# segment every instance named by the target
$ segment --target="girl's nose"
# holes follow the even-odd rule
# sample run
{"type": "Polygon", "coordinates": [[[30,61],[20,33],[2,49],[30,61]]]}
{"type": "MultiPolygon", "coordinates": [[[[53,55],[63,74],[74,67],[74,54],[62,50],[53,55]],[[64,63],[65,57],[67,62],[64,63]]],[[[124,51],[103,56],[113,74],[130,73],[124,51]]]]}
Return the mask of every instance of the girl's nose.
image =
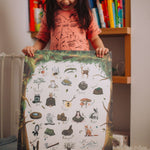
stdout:
{"type": "Polygon", "coordinates": [[[66,6],[70,4],[70,1],[68,0],[63,0],[62,3],[62,4],[66,6]]]}

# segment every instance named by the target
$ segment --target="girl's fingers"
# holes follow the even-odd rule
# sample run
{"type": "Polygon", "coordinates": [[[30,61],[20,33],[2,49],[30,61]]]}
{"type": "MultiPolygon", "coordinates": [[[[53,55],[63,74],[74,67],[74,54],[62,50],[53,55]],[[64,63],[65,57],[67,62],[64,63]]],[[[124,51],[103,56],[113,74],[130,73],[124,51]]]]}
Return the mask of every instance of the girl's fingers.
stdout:
{"type": "Polygon", "coordinates": [[[104,57],[104,49],[101,49],[101,57],[104,57]]]}
{"type": "Polygon", "coordinates": [[[30,49],[30,53],[33,58],[34,54],[34,49],[32,49],[34,48],[30,49]]]}
{"type": "Polygon", "coordinates": [[[100,48],[97,48],[96,51],[96,56],[99,57],[100,57],[100,48]]]}
{"type": "Polygon", "coordinates": [[[101,58],[105,56],[104,55],[108,53],[109,51],[109,49],[107,48],[97,48],[96,51],[96,56],[101,58]]]}
{"type": "Polygon", "coordinates": [[[30,56],[32,56],[29,48],[28,47],[27,52],[28,56],[32,57],[30,56]]]}
{"type": "Polygon", "coordinates": [[[21,51],[25,54],[26,54],[26,50],[24,49],[21,51]]]}
{"type": "Polygon", "coordinates": [[[103,57],[104,53],[103,54],[103,49],[102,48],[98,48],[97,51],[97,57],[101,57],[99,58],[103,57]]]}
{"type": "Polygon", "coordinates": [[[109,49],[107,48],[105,48],[105,52],[104,52],[106,55],[109,51],[109,49]]]}
{"type": "Polygon", "coordinates": [[[21,51],[24,53],[24,54],[30,57],[33,57],[34,55],[34,51],[35,51],[34,47],[30,46],[26,47],[21,51]]]}

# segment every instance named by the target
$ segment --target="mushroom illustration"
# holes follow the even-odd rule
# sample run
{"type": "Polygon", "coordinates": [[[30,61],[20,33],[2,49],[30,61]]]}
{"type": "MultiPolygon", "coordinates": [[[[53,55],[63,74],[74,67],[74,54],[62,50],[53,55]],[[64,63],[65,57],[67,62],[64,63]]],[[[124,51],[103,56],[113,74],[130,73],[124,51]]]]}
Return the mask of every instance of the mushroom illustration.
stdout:
{"type": "Polygon", "coordinates": [[[82,108],[85,104],[85,107],[87,107],[87,104],[93,100],[87,98],[83,98],[79,101],[81,101],[80,105],[81,105],[82,108]]]}

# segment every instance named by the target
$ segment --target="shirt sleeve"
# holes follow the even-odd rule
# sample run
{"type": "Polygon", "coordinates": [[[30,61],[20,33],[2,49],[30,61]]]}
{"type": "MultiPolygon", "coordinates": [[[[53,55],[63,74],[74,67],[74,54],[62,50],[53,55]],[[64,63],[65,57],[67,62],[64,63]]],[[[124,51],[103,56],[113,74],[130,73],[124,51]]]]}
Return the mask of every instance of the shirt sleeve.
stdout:
{"type": "Polygon", "coordinates": [[[90,25],[88,29],[86,34],[88,39],[90,39],[95,36],[100,34],[101,32],[101,30],[98,25],[93,15],[90,16],[92,16],[92,20],[90,25]]]}
{"type": "Polygon", "coordinates": [[[37,35],[36,34],[36,38],[41,40],[47,43],[49,41],[50,37],[50,31],[47,24],[46,15],[44,14],[41,22],[40,29],[37,35]]]}

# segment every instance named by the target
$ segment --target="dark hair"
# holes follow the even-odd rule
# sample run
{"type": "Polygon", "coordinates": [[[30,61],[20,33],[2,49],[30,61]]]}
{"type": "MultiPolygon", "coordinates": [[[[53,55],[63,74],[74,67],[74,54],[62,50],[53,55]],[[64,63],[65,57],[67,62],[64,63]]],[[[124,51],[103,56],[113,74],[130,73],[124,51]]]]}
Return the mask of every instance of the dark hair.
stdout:
{"type": "MultiPolygon", "coordinates": [[[[80,27],[80,28],[84,29],[88,29],[88,28],[90,24],[92,19],[91,16],[91,11],[90,9],[88,0],[78,0],[77,5],[76,3],[75,9],[78,15],[78,23],[80,27]]],[[[48,27],[51,29],[51,28],[55,29],[55,20],[54,13],[59,9],[61,8],[57,5],[57,4],[56,0],[46,0],[45,4],[46,6],[46,15],[48,27]]]]}

